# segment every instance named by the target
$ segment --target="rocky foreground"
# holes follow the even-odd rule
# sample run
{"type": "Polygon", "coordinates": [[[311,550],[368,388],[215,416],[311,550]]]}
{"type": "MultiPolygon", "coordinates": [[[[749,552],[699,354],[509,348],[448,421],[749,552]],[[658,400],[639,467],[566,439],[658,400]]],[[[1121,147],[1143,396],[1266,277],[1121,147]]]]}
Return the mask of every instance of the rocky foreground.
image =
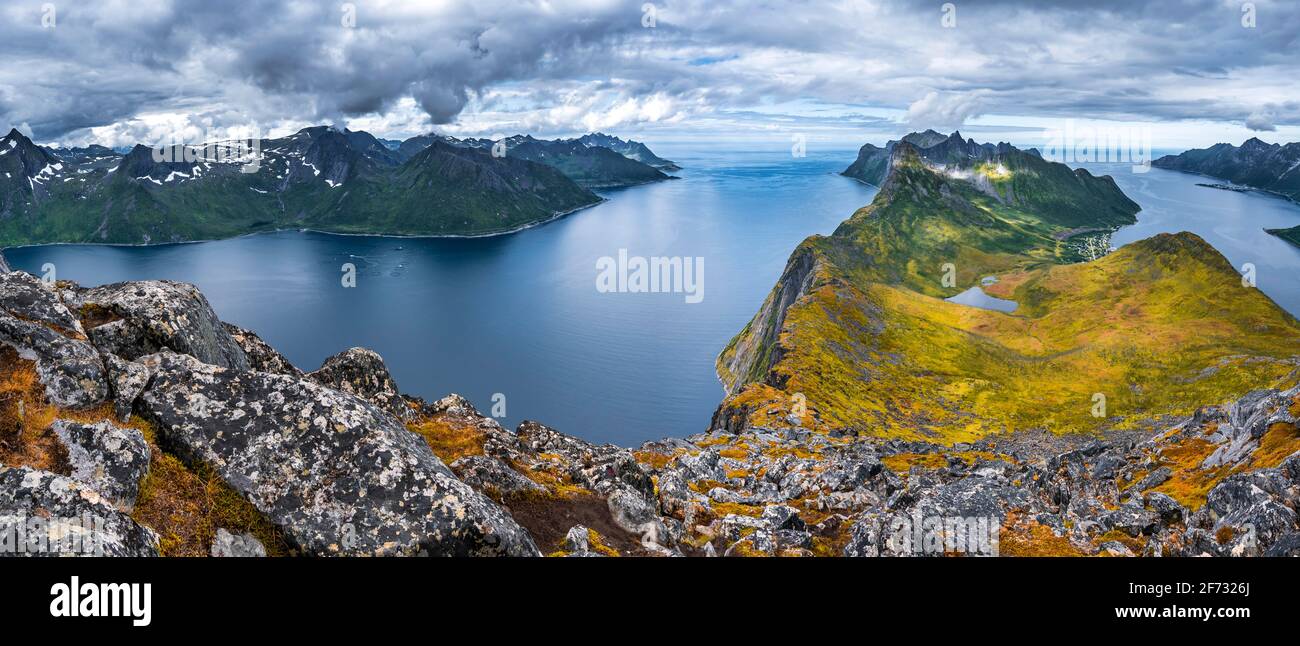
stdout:
{"type": "Polygon", "coordinates": [[[253,333],[221,322],[197,288],[170,282],[124,283],[89,289],[65,282],[50,286],[23,272],[0,273],[0,533],[5,554],[204,555],[717,556],[1059,555],[1237,556],[1300,554],[1296,509],[1300,496],[1300,389],[1256,392],[1159,429],[1084,438],[1031,433],[950,446],[822,432],[817,410],[771,403],[740,416],[717,415],[710,433],[649,443],[635,449],[593,445],[531,421],[508,430],[455,394],[431,403],[401,394],[378,355],[362,348],[344,351],[313,372],[302,372],[253,333]]]}

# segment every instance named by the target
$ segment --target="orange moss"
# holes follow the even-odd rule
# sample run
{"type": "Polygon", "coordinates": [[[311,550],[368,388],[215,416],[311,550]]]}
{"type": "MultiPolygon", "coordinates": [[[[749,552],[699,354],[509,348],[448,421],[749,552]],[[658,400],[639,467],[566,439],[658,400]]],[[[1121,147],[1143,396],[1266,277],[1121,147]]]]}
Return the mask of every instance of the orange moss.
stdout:
{"type": "Polygon", "coordinates": [[[602,536],[593,529],[588,528],[588,541],[590,550],[610,557],[618,557],[622,555],[619,552],[606,544],[602,536]]]}
{"type": "Polygon", "coordinates": [[[1260,446],[1251,456],[1251,468],[1274,468],[1278,466],[1289,456],[1300,450],[1300,430],[1293,424],[1279,422],[1271,425],[1267,431],[1260,439],[1260,446]]]}
{"type": "Polygon", "coordinates": [[[881,461],[884,466],[897,473],[904,474],[908,473],[913,465],[925,468],[941,468],[947,465],[947,460],[942,454],[936,453],[921,454],[917,453],[900,453],[883,458],[881,461]]]}
{"type": "Polygon", "coordinates": [[[1120,542],[1130,549],[1135,554],[1142,554],[1146,544],[1144,540],[1140,538],[1133,537],[1119,530],[1112,530],[1093,539],[1093,544],[1099,546],[1104,543],[1112,541],[1120,542]]]}
{"type": "Polygon", "coordinates": [[[720,450],[718,454],[722,457],[740,460],[746,459],[749,455],[749,451],[746,445],[741,444],[730,448],[720,450]]]}
{"type": "Polygon", "coordinates": [[[669,455],[653,451],[633,451],[633,456],[637,461],[650,467],[656,470],[662,470],[677,456],[669,455]]]}
{"type": "Polygon", "coordinates": [[[1152,490],[1168,494],[1180,503],[1192,510],[1198,509],[1205,504],[1209,491],[1229,475],[1264,468],[1275,468],[1288,457],[1300,449],[1300,432],[1295,425],[1286,423],[1274,423],[1260,439],[1260,445],[1249,457],[1234,467],[1200,468],[1201,463],[1219,447],[1199,437],[1161,449],[1158,457],[1160,466],[1168,466],[1172,472],[1172,478],[1152,490]]]}
{"type": "Polygon", "coordinates": [[[713,502],[711,506],[714,515],[719,518],[731,514],[755,517],[761,516],[764,510],[763,506],[748,505],[737,503],[713,502]]]}
{"type": "Polygon", "coordinates": [[[202,464],[187,466],[175,456],[165,452],[158,446],[155,428],[138,418],[133,418],[128,425],[141,431],[149,445],[151,453],[150,471],[142,483],[132,517],[137,522],[153,529],[159,534],[161,551],[164,556],[209,556],[217,528],[224,528],[233,533],[248,533],[257,538],[266,549],[268,556],[286,556],[294,553],[284,533],[209,467],[202,464]]]}
{"type": "Polygon", "coordinates": [[[1168,466],[1172,472],[1172,478],[1151,490],[1168,494],[1181,504],[1193,510],[1197,509],[1204,505],[1209,490],[1220,480],[1227,475],[1228,470],[1223,468],[1206,470],[1200,468],[1201,463],[1217,448],[1214,444],[1199,438],[1193,438],[1182,443],[1163,447],[1157,455],[1159,466],[1168,466]]]}
{"type": "Polygon", "coordinates": [[[447,464],[463,457],[483,455],[483,445],[486,440],[485,434],[476,427],[469,425],[459,425],[437,418],[431,418],[407,425],[408,429],[424,438],[434,453],[447,464]]]}
{"type": "Polygon", "coordinates": [[[1009,516],[999,536],[999,552],[1000,556],[1021,557],[1074,557],[1086,555],[1083,551],[1074,546],[1067,538],[1055,535],[1051,528],[1034,521],[1020,522],[1013,516],[1009,516]]]}

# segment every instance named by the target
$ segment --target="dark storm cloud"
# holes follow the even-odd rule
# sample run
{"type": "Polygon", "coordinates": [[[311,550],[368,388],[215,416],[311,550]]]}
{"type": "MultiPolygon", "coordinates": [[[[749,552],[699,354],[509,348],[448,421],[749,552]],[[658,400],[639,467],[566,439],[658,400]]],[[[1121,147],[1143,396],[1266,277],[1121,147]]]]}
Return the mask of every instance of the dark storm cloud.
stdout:
{"type": "Polygon", "coordinates": [[[44,140],[153,113],[184,112],[210,124],[336,121],[368,115],[391,115],[412,100],[429,125],[456,123],[470,110],[520,113],[517,124],[580,128],[621,120],[677,119],[798,100],[896,109],[915,125],[956,125],[978,114],[1155,120],[1210,119],[1267,128],[1300,123],[1293,68],[1300,45],[1300,8],[1294,2],[1255,1],[1252,28],[1243,24],[1242,2],[1209,0],[1014,2],[1010,0],[956,0],[955,28],[944,27],[942,2],[766,2],[710,0],[659,1],[648,21],[643,0],[494,0],[427,2],[135,1],[56,3],[54,27],[46,28],[41,2],[0,7],[0,125],[25,124],[44,140]]]}

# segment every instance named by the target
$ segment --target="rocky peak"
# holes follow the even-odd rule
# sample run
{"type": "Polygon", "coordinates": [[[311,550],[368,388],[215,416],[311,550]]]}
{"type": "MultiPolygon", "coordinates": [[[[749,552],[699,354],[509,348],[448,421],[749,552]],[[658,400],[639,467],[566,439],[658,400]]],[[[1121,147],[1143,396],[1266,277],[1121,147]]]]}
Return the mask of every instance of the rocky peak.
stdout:
{"type": "Polygon", "coordinates": [[[35,145],[30,139],[14,128],[0,142],[0,169],[13,174],[18,174],[30,178],[40,178],[57,170],[61,165],[61,160],[43,147],[35,145]]]}
{"type": "Polygon", "coordinates": [[[1277,147],[1277,144],[1269,144],[1255,137],[1252,137],[1241,144],[1241,148],[1245,150],[1267,150],[1277,147]]]}

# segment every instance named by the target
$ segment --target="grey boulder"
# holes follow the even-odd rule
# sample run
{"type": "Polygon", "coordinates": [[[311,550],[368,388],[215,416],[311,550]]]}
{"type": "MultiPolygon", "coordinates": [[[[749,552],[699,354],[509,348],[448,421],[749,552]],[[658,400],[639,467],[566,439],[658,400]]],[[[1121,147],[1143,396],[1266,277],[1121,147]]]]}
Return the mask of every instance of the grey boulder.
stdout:
{"type": "Polygon", "coordinates": [[[372,403],[301,378],[257,372],[241,372],[204,364],[187,356],[165,353],[145,358],[155,376],[139,402],[137,411],[155,423],[168,446],[186,461],[207,463],[306,553],[318,555],[381,555],[532,556],[540,553],[529,535],[499,507],[454,476],[421,439],[372,403]]]}
{"type": "Polygon", "coordinates": [[[307,375],[312,381],[346,393],[352,394],[368,401],[402,420],[410,419],[415,411],[405,403],[381,356],[366,348],[352,348],[327,359],[320,369],[307,375]]]}
{"type": "Polygon", "coordinates": [[[266,557],[267,553],[263,544],[250,534],[234,534],[224,528],[219,528],[215,535],[210,553],[212,557],[266,557]]]}
{"type": "Polygon", "coordinates": [[[148,472],[150,464],[150,448],[139,431],[129,428],[122,428],[106,422],[86,424],[60,419],[51,425],[53,431],[67,449],[72,478],[84,483],[126,512],[132,509],[139,493],[141,481],[148,472]]]}

